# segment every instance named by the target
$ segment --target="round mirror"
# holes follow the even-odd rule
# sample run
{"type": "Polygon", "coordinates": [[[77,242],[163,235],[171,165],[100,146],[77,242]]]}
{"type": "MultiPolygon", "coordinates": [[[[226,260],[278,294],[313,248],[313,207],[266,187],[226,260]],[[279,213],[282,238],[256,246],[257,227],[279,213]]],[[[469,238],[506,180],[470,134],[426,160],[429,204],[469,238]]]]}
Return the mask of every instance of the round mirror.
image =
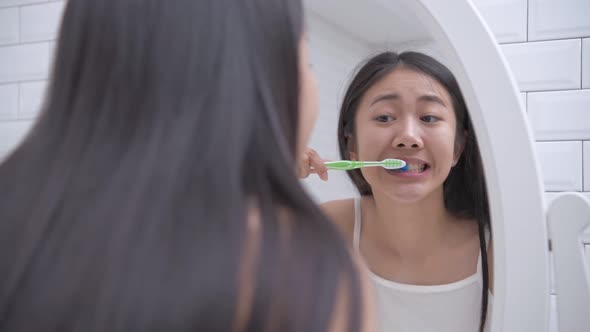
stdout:
{"type": "MultiPolygon", "coordinates": [[[[549,296],[547,238],[544,216],[541,181],[533,149],[533,141],[513,78],[494,39],[469,0],[369,0],[365,1],[343,0],[306,1],[306,3],[312,62],[319,80],[321,111],[310,145],[326,159],[339,159],[336,133],[339,105],[350,75],[359,62],[380,50],[416,50],[430,55],[444,64],[455,74],[464,95],[476,133],[486,176],[494,244],[494,298],[491,317],[487,321],[493,331],[548,331],[549,296]]],[[[345,174],[332,172],[328,183],[312,177],[304,181],[318,202],[358,195],[345,174]]]]}

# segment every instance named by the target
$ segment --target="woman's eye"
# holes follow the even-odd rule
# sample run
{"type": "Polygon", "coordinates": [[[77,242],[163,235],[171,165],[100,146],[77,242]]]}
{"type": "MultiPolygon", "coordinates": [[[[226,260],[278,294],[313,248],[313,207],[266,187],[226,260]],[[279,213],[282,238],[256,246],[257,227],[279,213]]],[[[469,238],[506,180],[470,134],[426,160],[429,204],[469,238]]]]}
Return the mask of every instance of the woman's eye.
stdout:
{"type": "Polygon", "coordinates": [[[438,117],[430,115],[426,116],[421,117],[421,120],[428,123],[433,123],[438,121],[439,119],[438,117]]]}
{"type": "Polygon", "coordinates": [[[391,116],[387,115],[380,115],[375,118],[376,121],[381,122],[387,122],[392,121],[395,119],[391,116]]]}

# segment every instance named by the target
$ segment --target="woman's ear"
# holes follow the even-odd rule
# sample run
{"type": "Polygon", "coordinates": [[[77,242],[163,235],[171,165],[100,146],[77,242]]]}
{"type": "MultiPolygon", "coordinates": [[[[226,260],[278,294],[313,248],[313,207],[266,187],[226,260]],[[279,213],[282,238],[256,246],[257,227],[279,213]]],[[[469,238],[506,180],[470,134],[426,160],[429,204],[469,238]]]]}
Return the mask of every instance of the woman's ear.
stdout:
{"type": "Polygon", "coordinates": [[[467,130],[463,130],[462,134],[458,135],[455,142],[454,153],[453,161],[452,166],[455,166],[458,162],[465,148],[466,143],[468,135],[468,131],[467,130]]]}

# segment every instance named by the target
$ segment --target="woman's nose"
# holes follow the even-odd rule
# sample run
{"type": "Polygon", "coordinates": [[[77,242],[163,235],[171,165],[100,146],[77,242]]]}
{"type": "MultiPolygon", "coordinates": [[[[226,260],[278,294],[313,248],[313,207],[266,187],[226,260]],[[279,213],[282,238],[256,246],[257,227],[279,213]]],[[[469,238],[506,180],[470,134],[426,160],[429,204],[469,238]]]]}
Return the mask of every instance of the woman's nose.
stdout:
{"type": "Polygon", "coordinates": [[[418,129],[415,124],[408,122],[403,124],[396,130],[396,134],[392,143],[393,147],[398,148],[413,148],[415,149],[423,147],[423,143],[418,129]]]}

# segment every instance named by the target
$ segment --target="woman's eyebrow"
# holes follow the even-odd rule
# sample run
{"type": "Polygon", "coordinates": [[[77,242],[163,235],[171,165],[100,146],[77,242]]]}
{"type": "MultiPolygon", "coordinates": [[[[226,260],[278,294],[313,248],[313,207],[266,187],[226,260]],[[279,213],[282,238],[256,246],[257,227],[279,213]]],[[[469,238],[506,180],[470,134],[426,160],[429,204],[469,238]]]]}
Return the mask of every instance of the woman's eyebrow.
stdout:
{"type": "Polygon", "coordinates": [[[421,95],[418,99],[418,101],[422,101],[431,102],[437,103],[445,107],[447,107],[446,103],[438,96],[433,94],[424,94],[426,95],[421,95]]]}
{"type": "MultiPolygon", "coordinates": [[[[400,95],[396,93],[385,93],[387,94],[382,94],[375,97],[371,103],[370,106],[382,101],[394,100],[398,100],[400,99],[400,95]]],[[[422,101],[431,102],[437,103],[445,107],[447,107],[446,103],[437,95],[433,94],[425,94],[418,97],[418,101],[422,101]]]]}
{"type": "Polygon", "coordinates": [[[378,102],[389,100],[399,100],[400,98],[399,94],[395,93],[388,93],[380,95],[379,95],[374,98],[370,105],[371,106],[377,103],[378,102]]]}

